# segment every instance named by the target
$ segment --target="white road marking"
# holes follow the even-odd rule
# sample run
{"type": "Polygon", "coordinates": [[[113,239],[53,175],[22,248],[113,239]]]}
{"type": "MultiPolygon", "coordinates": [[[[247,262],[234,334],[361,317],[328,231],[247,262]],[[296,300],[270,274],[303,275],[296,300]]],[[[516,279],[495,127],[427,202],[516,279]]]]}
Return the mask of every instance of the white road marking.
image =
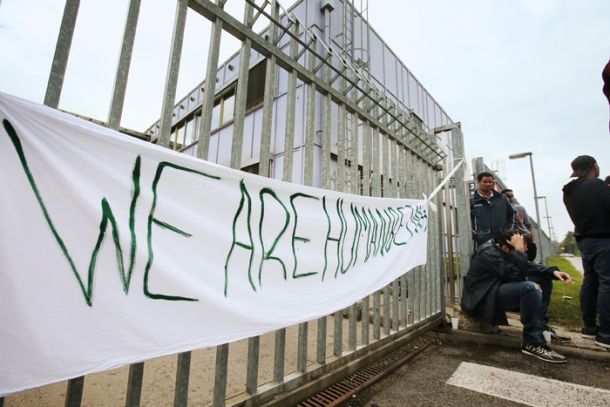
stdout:
{"type": "Polygon", "coordinates": [[[494,367],[465,362],[462,362],[448,381],[448,384],[531,406],[585,406],[590,407],[597,406],[610,407],[610,391],[602,389],[569,383],[494,367]]]}

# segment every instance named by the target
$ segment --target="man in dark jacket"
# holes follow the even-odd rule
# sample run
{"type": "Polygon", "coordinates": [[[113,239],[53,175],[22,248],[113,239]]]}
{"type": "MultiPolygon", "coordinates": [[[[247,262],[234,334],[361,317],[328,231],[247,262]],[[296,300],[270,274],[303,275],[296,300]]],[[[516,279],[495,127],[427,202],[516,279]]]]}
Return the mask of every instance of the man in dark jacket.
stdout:
{"type": "MultiPolygon", "coordinates": [[[[461,304],[462,311],[473,317],[494,325],[507,325],[506,311],[519,311],[521,321],[523,325],[522,352],[548,362],[557,363],[565,363],[567,358],[549,349],[542,332],[546,329],[546,314],[552,288],[552,279],[559,279],[567,283],[571,282],[569,275],[560,271],[555,267],[547,267],[529,262],[524,254],[526,249],[523,235],[516,231],[509,231],[503,233],[496,243],[489,241],[479,246],[470,268],[465,278],[461,304]]],[[[554,332],[556,339],[564,338],[554,332]]]]}
{"type": "Polygon", "coordinates": [[[506,196],[494,191],[495,178],[490,172],[483,172],[477,175],[478,188],[474,193],[471,199],[471,216],[473,232],[473,238],[476,248],[490,239],[498,239],[502,232],[513,229],[515,220],[515,213],[511,204],[506,196]]]}
{"type": "Polygon", "coordinates": [[[580,293],[580,302],[583,321],[582,336],[589,339],[594,339],[598,345],[610,349],[610,189],[603,181],[598,178],[600,171],[594,158],[587,155],[581,155],[572,161],[571,165],[573,170],[572,177],[578,177],[563,187],[563,201],[575,227],[574,233],[582,258],[584,273],[584,278],[580,293]],[[596,323],[599,316],[599,325],[596,323]]]}

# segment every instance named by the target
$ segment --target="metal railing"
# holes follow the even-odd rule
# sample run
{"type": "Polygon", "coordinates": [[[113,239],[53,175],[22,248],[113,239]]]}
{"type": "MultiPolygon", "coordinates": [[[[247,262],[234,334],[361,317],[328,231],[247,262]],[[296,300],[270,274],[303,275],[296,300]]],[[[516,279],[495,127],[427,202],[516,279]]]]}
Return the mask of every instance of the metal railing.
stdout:
{"type": "MultiPolygon", "coordinates": [[[[293,180],[293,170],[302,171],[302,183],[349,193],[399,198],[418,197],[429,193],[465,154],[459,124],[438,128],[434,134],[427,133],[412,115],[376,86],[362,67],[355,67],[342,50],[336,50],[329,39],[331,6],[322,8],[322,29],[313,28],[282,8],[275,0],[246,0],[243,22],[239,21],[224,10],[225,0],[177,0],[174,26],[158,133],[156,143],[169,147],[186,16],[189,7],[212,23],[205,78],[215,78],[218,69],[221,33],[226,32],[241,41],[231,145],[230,167],[242,169],[249,69],[253,50],[267,58],[258,159],[260,175],[293,180]],[[284,137],[282,151],[272,139],[272,129],[277,110],[276,78],[279,69],[288,72],[284,137]],[[262,36],[251,29],[259,18],[266,18],[270,25],[262,36]],[[295,146],[297,120],[302,120],[304,132],[295,146]],[[301,113],[295,108],[298,87],[304,100],[301,113]],[[315,128],[319,102],[321,106],[321,129],[315,128]],[[290,47],[278,47],[281,41],[289,41],[290,47]],[[282,166],[273,164],[281,157],[282,166]]],[[[457,181],[448,185],[433,201],[439,210],[429,212],[427,264],[407,273],[381,290],[332,315],[240,342],[182,354],[135,364],[112,373],[125,379],[125,384],[110,386],[108,397],[131,406],[156,402],[181,406],[193,403],[218,406],[229,405],[289,404],[316,391],[411,339],[416,335],[444,321],[445,291],[448,276],[451,288],[456,273],[467,268],[470,252],[466,184],[457,181]],[[152,374],[161,363],[176,363],[175,379],[158,377],[152,374]],[[151,400],[147,392],[157,386],[166,389],[173,384],[173,397],[163,392],[163,401],[151,400]],[[203,381],[196,369],[214,365],[213,383],[209,373],[203,381]]],[[[130,0],[107,126],[119,130],[141,0],[130,0]]],[[[79,5],[79,0],[67,0],[45,99],[46,106],[58,107],[79,5]]],[[[196,156],[207,159],[210,145],[215,86],[204,86],[196,156]]],[[[103,373],[69,380],[65,396],[65,405],[76,406],[92,397],[87,392],[88,382],[110,380],[103,373]]],[[[16,404],[30,400],[26,392],[8,398],[16,404]]],[[[464,180],[463,166],[453,177],[457,180],[464,180]]]]}

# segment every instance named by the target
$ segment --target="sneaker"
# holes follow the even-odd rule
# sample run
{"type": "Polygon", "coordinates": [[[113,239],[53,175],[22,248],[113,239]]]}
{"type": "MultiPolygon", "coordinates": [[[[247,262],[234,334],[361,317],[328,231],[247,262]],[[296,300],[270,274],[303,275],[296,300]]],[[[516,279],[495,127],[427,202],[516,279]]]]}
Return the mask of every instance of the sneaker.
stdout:
{"type": "Polygon", "coordinates": [[[586,339],[596,340],[595,339],[596,337],[598,332],[598,328],[596,327],[592,328],[584,326],[581,330],[581,336],[586,339]]]}
{"type": "Polygon", "coordinates": [[[571,341],[571,337],[564,334],[559,333],[554,329],[550,327],[546,326],[544,330],[549,332],[550,334],[551,339],[557,342],[562,343],[571,341]]]}
{"type": "Polygon", "coordinates": [[[606,339],[604,339],[600,336],[598,335],[595,339],[595,343],[599,346],[609,349],[610,349],[610,340],[606,339]]]}
{"type": "Polygon", "coordinates": [[[545,345],[536,345],[522,344],[522,353],[536,357],[541,360],[551,363],[567,363],[566,357],[552,350],[545,345]]]}

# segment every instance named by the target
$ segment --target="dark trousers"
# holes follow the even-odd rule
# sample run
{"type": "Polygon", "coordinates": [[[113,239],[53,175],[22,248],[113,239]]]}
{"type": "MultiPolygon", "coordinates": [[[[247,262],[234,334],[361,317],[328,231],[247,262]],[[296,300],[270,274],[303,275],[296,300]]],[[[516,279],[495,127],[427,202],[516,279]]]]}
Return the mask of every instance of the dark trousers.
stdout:
{"type": "Polygon", "coordinates": [[[598,316],[599,318],[599,336],[606,340],[610,340],[610,239],[583,239],[578,242],[579,249],[581,253],[584,271],[584,278],[580,293],[580,302],[584,326],[590,328],[596,328],[598,316]]]}
{"type": "Polygon", "coordinates": [[[498,290],[496,300],[499,307],[506,311],[520,311],[520,319],[523,325],[523,342],[532,345],[545,345],[546,343],[542,333],[548,321],[546,314],[548,309],[552,288],[552,281],[542,277],[528,277],[528,281],[512,282],[502,284],[498,290]]]}

